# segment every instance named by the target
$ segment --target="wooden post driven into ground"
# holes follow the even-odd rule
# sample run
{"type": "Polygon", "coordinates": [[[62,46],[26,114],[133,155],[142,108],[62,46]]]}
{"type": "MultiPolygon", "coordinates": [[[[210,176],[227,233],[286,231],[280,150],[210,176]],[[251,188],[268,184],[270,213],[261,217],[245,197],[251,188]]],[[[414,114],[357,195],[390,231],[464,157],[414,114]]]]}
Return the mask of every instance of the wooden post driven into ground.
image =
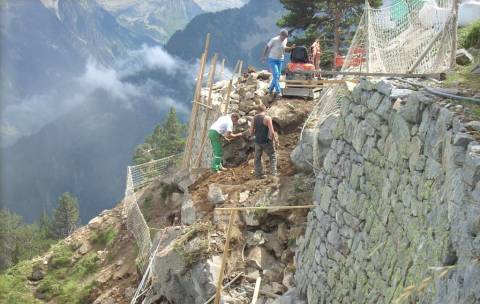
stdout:
{"type": "Polygon", "coordinates": [[[239,65],[238,76],[241,77],[242,75],[243,61],[240,61],[239,65]]]}
{"type": "Polygon", "coordinates": [[[197,169],[200,165],[201,159],[203,155],[203,151],[205,146],[207,134],[208,122],[209,115],[212,108],[212,99],[213,85],[215,76],[216,68],[216,64],[218,55],[215,54],[212,59],[211,68],[210,66],[208,82],[209,91],[207,100],[207,104],[209,108],[206,109],[206,113],[203,128],[201,139],[201,143],[200,148],[198,152],[198,155],[194,164],[197,169]]]}
{"type": "Polygon", "coordinates": [[[223,78],[225,63],[225,58],[222,59],[221,68],[220,75],[220,79],[224,79],[223,78]]]}
{"type": "Polygon", "coordinates": [[[257,302],[260,289],[261,281],[261,277],[259,276],[256,281],[255,287],[252,299],[251,304],[256,304],[257,302]]]}
{"type": "Polygon", "coordinates": [[[233,82],[233,75],[231,80],[230,78],[230,80],[227,89],[225,100],[225,106],[222,112],[223,115],[227,114],[230,102],[230,98],[233,82]]]}
{"type": "Polygon", "coordinates": [[[456,55],[458,36],[458,18],[459,4],[459,0],[454,0],[452,8],[453,12],[453,37],[451,50],[450,69],[454,69],[456,65],[456,55]]]}
{"type": "Polygon", "coordinates": [[[226,263],[228,254],[230,240],[231,238],[231,232],[234,219],[235,211],[231,210],[229,220],[227,231],[226,239],[224,247],[223,256],[220,269],[216,287],[216,292],[214,304],[220,304],[222,287],[222,284],[224,273],[226,263]]]}
{"type": "Polygon", "coordinates": [[[198,100],[201,92],[202,83],[203,81],[204,67],[208,57],[208,52],[210,41],[210,33],[208,33],[206,37],[205,44],[204,52],[201,56],[200,63],[200,67],[198,72],[196,86],[194,96],[190,121],[189,130],[184,156],[182,163],[182,168],[190,168],[191,149],[193,140],[193,131],[194,131],[197,118],[198,110],[199,105],[197,104],[201,101],[198,100]]]}

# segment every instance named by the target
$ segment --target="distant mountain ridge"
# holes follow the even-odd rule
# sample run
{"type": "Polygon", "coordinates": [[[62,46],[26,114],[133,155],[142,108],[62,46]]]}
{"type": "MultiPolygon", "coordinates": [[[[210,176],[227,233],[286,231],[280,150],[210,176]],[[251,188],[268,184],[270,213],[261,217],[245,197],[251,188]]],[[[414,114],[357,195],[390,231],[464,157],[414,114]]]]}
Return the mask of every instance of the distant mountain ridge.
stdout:
{"type": "Polygon", "coordinates": [[[216,12],[232,8],[239,8],[241,7],[250,1],[251,0],[198,0],[194,0],[204,11],[211,12],[216,12]]]}
{"type": "Polygon", "coordinates": [[[171,37],[166,46],[167,51],[175,54],[185,60],[191,61],[197,59],[200,55],[202,51],[205,37],[207,33],[211,33],[212,37],[211,46],[211,53],[219,53],[220,56],[226,58],[229,66],[233,67],[238,59],[244,60],[245,64],[250,64],[259,67],[263,66],[260,61],[263,48],[270,38],[278,34],[279,29],[276,25],[276,21],[280,18],[284,11],[284,8],[278,0],[252,0],[248,3],[240,8],[228,9],[220,12],[203,14],[195,17],[188,25],[185,29],[177,32],[171,37]]]}
{"type": "Polygon", "coordinates": [[[200,6],[193,0],[96,0],[101,6],[114,15],[119,23],[133,32],[143,35],[149,36],[157,42],[163,44],[169,39],[174,32],[185,27],[192,18],[204,12],[200,6]]]}

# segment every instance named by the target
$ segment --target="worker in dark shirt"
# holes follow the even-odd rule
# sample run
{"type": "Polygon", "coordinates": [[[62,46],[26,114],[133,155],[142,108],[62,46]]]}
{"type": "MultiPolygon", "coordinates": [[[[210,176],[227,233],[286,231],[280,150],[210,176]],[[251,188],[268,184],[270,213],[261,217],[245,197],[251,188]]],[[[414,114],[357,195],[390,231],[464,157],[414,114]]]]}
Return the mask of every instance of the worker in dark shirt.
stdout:
{"type": "Polygon", "coordinates": [[[255,167],[255,175],[257,179],[261,179],[265,178],[262,162],[262,155],[264,151],[270,157],[270,172],[272,176],[276,176],[277,172],[277,155],[274,143],[275,137],[275,132],[273,126],[272,118],[266,114],[266,107],[262,105],[257,108],[257,113],[254,118],[250,130],[250,134],[251,136],[255,135],[255,159],[254,163],[255,167]]]}

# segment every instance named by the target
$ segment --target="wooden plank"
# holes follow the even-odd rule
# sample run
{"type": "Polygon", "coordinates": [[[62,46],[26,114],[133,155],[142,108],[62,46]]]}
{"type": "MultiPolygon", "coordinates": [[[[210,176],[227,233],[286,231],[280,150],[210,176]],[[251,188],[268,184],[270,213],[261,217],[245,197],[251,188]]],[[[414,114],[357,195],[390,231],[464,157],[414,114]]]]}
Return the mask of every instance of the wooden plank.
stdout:
{"type": "Polygon", "coordinates": [[[258,299],[259,292],[261,283],[261,277],[259,276],[256,281],[255,287],[252,299],[251,304],[256,304],[258,299]]]}
{"type": "Polygon", "coordinates": [[[235,211],[231,210],[229,220],[227,231],[226,239],[224,247],[222,260],[218,278],[216,288],[216,292],[214,304],[219,304],[221,299],[221,288],[226,264],[231,236],[232,227],[234,219],[235,211]]]}
{"type": "Polygon", "coordinates": [[[314,208],[317,206],[315,205],[301,205],[297,206],[268,206],[248,207],[231,207],[215,208],[214,211],[241,211],[260,210],[269,210],[273,209],[278,210],[302,209],[307,209],[314,208]]]}
{"type": "MultiPolygon", "coordinates": [[[[244,275],[245,274],[241,273],[239,274],[228,283],[223,286],[222,289],[223,290],[228,287],[232,284],[240,277],[244,275]]],[[[209,304],[213,299],[214,301],[215,295],[215,294],[212,296],[205,302],[202,304],[209,304]]]]}
{"type": "Polygon", "coordinates": [[[319,74],[331,76],[336,76],[340,75],[345,76],[354,76],[365,77],[369,76],[374,77],[390,77],[413,78],[428,78],[441,79],[439,80],[445,79],[445,73],[441,73],[419,74],[397,73],[376,73],[356,72],[338,71],[334,71],[312,70],[314,71],[309,71],[295,72],[295,74],[301,74],[305,75],[314,74],[319,74]]]}
{"type": "Polygon", "coordinates": [[[209,89],[209,93],[207,99],[207,105],[211,108],[207,110],[205,117],[201,139],[201,143],[200,148],[198,152],[198,155],[194,164],[195,168],[197,168],[200,166],[201,158],[203,155],[203,151],[205,146],[207,134],[208,124],[208,120],[210,112],[210,110],[212,107],[212,102],[211,97],[212,99],[213,86],[216,68],[216,64],[218,55],[216,54],[215,54],[212,59],[211,67],[210,67],[208,83],[209,89]]]}
{"type": "Polygon", "coordinates": [[[358,80],[348,79],[324,79],[320,80],[286,80],[286,85],[293,84],[336,84],[348,82],[358,83],[359,82],[358,80]]]}

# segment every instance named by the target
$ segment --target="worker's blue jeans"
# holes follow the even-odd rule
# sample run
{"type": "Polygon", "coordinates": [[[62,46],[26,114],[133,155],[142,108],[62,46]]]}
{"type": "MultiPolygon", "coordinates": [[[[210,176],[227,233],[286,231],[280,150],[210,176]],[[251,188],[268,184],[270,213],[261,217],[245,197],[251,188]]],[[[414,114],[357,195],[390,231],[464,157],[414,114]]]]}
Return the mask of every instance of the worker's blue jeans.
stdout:
{"type": "Polygon", "coordinates": [[[268,63],[270,67],[270,69],[272,73],[272,81],[269,88],[269,92],[273,92],[274,88],[277,93],[281,93],[280,81],[280,77],[283,63],[283,59],[278,59],[268,58],[268,63]]]}

